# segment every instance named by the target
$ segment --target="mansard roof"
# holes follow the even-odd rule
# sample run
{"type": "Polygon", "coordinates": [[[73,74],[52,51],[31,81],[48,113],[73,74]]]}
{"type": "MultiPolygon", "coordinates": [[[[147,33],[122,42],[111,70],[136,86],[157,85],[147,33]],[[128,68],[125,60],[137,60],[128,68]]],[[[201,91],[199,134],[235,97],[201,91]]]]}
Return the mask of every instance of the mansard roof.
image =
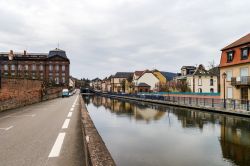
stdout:
{"type": "Polygon", "coordinates": [[[68,59],[66,55],[66,52],[63,50],[56,48],[56,49],[49,51],[48,58],[52,57],[57,55],[58,56],[62,56],[60,57],[67,58],[68,59]]]}

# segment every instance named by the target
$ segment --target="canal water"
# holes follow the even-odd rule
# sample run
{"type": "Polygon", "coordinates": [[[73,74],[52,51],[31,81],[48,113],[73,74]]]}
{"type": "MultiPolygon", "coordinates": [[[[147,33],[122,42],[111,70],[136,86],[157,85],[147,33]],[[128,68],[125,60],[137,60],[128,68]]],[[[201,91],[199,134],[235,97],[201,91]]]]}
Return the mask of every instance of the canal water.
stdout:
{"type": "Polygon", "coordinates": [[[139,102],[113,99],[97,96],[84,97],[85,103],[92,119],[98,131],[118,166],[209,166],[226,166],[231,165],[250,166],[250,119],[218,114],[179,108],[168,106],[157,105],[139,102]]]}

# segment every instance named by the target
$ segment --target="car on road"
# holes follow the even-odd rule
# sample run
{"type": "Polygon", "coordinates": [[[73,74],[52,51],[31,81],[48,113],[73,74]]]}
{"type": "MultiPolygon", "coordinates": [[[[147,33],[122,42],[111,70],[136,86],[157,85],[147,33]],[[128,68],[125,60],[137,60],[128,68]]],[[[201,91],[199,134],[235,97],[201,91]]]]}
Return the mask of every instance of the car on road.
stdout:
{"type": "Polygon", "coordinates": [[[70,96],[69,91],[68,89],[63,89],[62,92],[62,97],[69,97],[70,96]]]}

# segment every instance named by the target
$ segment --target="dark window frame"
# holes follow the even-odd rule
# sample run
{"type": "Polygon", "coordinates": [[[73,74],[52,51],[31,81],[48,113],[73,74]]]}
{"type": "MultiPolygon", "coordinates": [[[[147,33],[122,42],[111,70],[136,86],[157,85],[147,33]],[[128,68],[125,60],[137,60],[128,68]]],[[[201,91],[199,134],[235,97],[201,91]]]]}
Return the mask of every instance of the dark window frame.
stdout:
{"type": "Polygon", "coordinates": [[[249,53],[249,47],[244,47],[242,48],[241,49],[241,60],[245,60],[248,59],[249,53]],[[247,50],[247,56],[243,56],[244,49],[245,50],[247,50]]]}
{"type": "Polygon", "coordinates": [[[228,51],[227,54],[227,63],[229,63],[233,61],[234,57],[234,51],[232,50],[230,51],[228,51]],[[232,55],[232,57],[230,59],[229,56],[231,53],[232,55]]]}

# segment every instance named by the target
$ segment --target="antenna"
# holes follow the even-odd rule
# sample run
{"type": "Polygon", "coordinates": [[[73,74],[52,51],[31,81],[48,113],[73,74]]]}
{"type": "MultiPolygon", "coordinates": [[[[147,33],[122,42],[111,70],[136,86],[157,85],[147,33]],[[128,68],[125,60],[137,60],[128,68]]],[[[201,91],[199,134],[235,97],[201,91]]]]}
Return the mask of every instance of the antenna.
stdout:
{"type": "Polygon", "coordinates": [[[57,48],[59,49],[59,40],[58,43],[56,44],[58,44],[57,48]]]}

